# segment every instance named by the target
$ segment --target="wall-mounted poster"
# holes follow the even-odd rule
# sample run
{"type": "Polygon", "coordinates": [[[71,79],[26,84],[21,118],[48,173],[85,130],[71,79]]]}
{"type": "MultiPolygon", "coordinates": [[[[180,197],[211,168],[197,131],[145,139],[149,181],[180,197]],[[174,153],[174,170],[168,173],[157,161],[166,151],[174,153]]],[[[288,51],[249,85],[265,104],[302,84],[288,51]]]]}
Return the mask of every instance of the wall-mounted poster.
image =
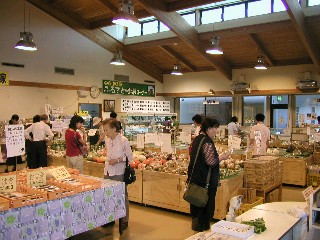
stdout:
{"type": "Polygon", "coordinates": [[[0,86],[8,86],[9,84],[9,76],[8,72],[0,71],[0,86]]]}
{"type": "Polygon", "coordinates": [[[103,80],[102,92],[105,94],[114,94],[129,95],[144,96],[155,97],[155,85],[151,85],[134,83],[117,81],[109,80],[103,80]]]}
{"type": "Polygon", "coordinates": [[[152,100],[132,99],[122,99],[121,102],[121,112],[138,113],[170,113],[170,101],[160,101],[152,100]]]}
{"type": "Polygon", "coordinates": [[[115,100],[104,100],[104,112],[110,112],[115,111],[115,100]]]}

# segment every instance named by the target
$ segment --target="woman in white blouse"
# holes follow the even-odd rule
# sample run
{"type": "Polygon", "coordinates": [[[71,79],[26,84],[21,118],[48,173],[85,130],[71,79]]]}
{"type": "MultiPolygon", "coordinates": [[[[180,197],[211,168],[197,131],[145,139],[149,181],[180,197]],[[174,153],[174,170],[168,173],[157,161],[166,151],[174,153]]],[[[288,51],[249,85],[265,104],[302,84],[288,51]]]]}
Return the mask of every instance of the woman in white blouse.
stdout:
{"type": "MultiPolygon", "coordinates": [[[[105,178],[124,182],[124,173],[126,165],[126,158],[128,158],[129,164],[132,160],[132,151],[129,143],[126,137],[122,136],[120,133],[120,126],[118,121],[114,119],[107,119],[103,121],[103,126],[106,138],[106,142],[107,158],[105,163],[104,174],[105,178]]],[[[119,227],[120,233],[128,227],[129,211],[129,203],[128,198],[127,187],[125,187],[126,216],[120,219],[119,223],[119,227]]]]}

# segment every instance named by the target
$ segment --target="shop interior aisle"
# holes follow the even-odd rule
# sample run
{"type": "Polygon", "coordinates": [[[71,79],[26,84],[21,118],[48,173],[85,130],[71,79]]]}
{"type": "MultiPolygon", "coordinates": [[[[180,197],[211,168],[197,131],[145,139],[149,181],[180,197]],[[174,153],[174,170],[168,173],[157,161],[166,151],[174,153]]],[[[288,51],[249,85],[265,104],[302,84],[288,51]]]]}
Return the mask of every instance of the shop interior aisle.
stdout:
{"type": "MultiPolygon", "coordinates": [[[[129,228],[120,238],[118,231],[118,224],[112,227],[100,227],[88,232],[75,236],[72,240],[81,240],[85,239],[96,240],[182,240],[195,234],[195,232],[191,230],[191,226],[190,217],[186,214],[179,213],[172,211],[151,207],[147,207],[134,203],[130,203],[130,215],[129,228]]],[[[300,187],[283,186],[283,201],[304,201],[301,191],[304,189],[300,187]]]]}

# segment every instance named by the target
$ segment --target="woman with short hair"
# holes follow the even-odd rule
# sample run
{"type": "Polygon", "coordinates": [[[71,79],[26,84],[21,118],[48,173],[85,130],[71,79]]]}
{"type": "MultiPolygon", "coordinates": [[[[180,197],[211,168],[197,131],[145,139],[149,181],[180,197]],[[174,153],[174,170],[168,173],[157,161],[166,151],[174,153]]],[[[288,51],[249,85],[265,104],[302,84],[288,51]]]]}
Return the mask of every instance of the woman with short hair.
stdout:
{"type": "Polygon", "coordinates": [[[192,230],[202,232],[210,229],[210,222],[213,217],[215,208],[215,199],[217,188],[219,185],[219,162],[228,158],[230,154],[224,153],[219,156],[213,141],[220,123],[215,119],[207,117],[202,121],[200,134],[195,138],[190,149],[190,162],[188,168],[188,176],[187,183],[193,183],[199,186],[208,188],[208,201],[205,207],[198,207],[190,204],[190,210],[192,218],[192,230]],[[209,171],[211,169],[208,186],[206,182],[209,171]]]}

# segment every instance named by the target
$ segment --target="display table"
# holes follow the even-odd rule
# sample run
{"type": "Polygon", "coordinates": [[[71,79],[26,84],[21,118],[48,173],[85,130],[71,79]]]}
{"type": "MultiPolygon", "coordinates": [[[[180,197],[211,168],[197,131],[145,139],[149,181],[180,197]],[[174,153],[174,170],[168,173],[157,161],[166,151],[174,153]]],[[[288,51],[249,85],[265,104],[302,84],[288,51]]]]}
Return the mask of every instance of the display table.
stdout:
{"type": "MultiPolygon", "coordinates": [[[[307,223],[306,218],[304,219],[296,218],[286,213],[288,209],[296,206],[302,208],[304,208],[308,205],[304,202],[275,202],[273,203],[268,203],[259,205],[237,217],[236,222],[251,220],[259,218],[264,218],[267,229],[266,231],[260,234],[254,234],[250,236],[247,240],[274,240],[278,239],[285,240],[296,240],[301,239],[302,233],[304,231],[306,237],[307,223]]],[[[210,240],[219,239],[224,240],[235,239],[239,239],[232,237],[208,231],[203,233],[199,233],[187,239],[190,240],[205,239],[210,240]],[[203,238],[206,236],[208,238],[203,238]]]]}
{"type": "Polygon", "coordinates": [[[11,240],[28,239],[32,240],[36,239],[41,240],[49,239],[60,240],[68,238],[72,236],[95,228],[125,216],[126,212],[124,190],[124,183],[109,180],[101,179],[102,183],[102,188],[80,193],[73,196],[67,197],[29,206],[8,210],[0,213],[0,239],[11,240]]]}

